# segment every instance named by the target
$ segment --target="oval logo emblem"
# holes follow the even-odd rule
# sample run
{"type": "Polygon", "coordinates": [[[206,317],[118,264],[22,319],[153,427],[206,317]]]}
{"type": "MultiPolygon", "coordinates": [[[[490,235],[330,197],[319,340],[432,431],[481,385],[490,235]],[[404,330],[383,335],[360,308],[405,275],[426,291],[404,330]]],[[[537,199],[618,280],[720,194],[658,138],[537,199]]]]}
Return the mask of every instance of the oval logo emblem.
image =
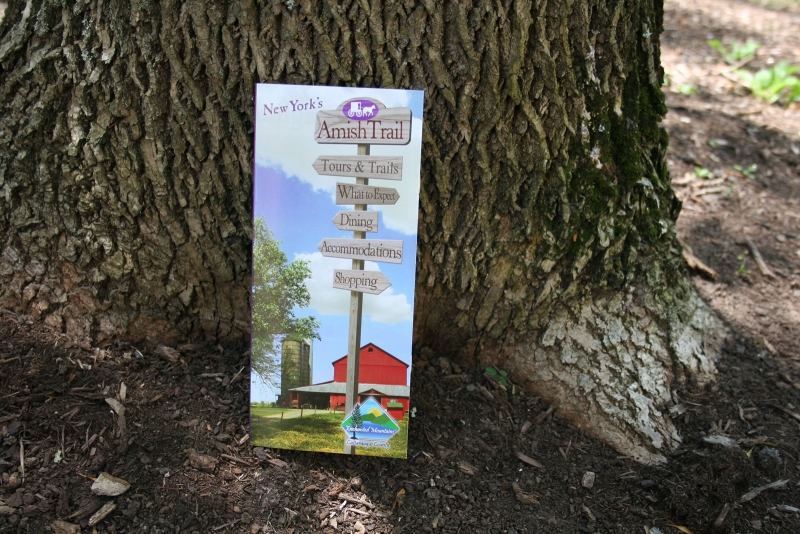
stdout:
{"type": "Polygon", "coordinates": [[[358,120],[367,120],[375,118],[378,114],[379,110],[377,104],[365,99],[359,99],[347,103],[342,110],[344,115],[349,119],[358,120]]]}

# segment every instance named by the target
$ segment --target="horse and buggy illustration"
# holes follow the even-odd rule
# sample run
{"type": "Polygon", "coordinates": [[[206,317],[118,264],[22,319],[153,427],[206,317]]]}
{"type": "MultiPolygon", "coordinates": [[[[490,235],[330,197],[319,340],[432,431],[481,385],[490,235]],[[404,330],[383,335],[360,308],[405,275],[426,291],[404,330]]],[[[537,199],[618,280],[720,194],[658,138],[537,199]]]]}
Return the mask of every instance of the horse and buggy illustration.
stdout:
{"type": "Polygon", "coordinates": [[[362,105],[362,102],[358,101],[352,101],[350,105],[349,109],[347,113],[348,117],[353,118],[361,118],[370,117],[374,116],[377,108],[377,104],[374,104],[367,106],[362,105]]]}

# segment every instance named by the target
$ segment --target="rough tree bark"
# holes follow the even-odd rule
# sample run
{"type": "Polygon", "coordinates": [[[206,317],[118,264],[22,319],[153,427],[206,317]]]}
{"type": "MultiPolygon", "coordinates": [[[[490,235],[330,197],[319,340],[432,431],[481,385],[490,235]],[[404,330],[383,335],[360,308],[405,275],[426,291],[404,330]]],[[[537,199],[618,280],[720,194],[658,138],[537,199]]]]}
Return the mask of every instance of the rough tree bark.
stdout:
{"type": "Polygon", "coordinates": [[[0,306],[29,315],[73,336],[103,343],[115,338],[164,341],[189,336],[237,341],[247,338],[252,165],[253,88],[256,81],[427,89],[415,338],[418,346],[502,367],[584,429],[643,462],[657,462],[681,440],[663,407],[671,400],[670,383],[692,377],[702,383],[712,378],[717,323],[685,279],[673,225],[680,207],[669,185],[665,159],[667,136],[657,125],[666,110],[660,89],[659,34],[662,24],[662,0],[468,1],[397,0],[203,1],[11,0],[0,33],[0,306]]]}

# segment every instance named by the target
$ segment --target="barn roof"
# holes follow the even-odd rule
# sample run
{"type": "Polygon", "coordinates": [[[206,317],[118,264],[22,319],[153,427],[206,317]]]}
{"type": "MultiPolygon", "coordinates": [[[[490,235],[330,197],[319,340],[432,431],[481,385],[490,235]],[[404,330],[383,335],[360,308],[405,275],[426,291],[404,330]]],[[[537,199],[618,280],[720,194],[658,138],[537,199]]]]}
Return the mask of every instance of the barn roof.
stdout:
{"type": "MultiPolygon", "coordinates": [[[[410,387],[401,385],[370,384],[363,383],[359,385],[359,395],[371,391],[391,397],[410,397],[410,387]]],[[[319,384],[294,388],[288,391],[302,393],[320,393],[345,395],[345,382],[328,382],[319,384]]]]}
{"type": "MultiPolygon", "coordinates": [[[[360,348],[360,352],[370,346],[374,347],[395,360],[406,367],[409,367],[409,365],[385,350],[378,346],[373,343],[368,343],[360,348]]],[[[346,359],[348,355],[345,355],[331,363],[334,365],[339,362],[346,359]]]]}

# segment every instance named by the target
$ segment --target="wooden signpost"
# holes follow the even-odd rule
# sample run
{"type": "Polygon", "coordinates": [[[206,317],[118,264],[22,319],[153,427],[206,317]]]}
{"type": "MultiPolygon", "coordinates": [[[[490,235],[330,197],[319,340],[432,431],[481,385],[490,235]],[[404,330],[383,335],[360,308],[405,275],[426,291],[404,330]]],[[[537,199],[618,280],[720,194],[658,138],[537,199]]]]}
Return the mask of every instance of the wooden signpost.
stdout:
{"type": "Polygon", "coordinates": [[[353,259],[400,264],[402,262],[403,240],[358,239],[326,238],[317,247],[323,256],[329,257],[353,259]]]}
{"type": "Polygon", "coordinates": [[[336,205],[351,204],[384,205],[394,205],[399,200],[400,196],[396,189],[391,188],[379,187],[367,185],[356,185],[336,182],[336,205]]]}
{"type": "Polygon", "coordinates": [[[327,111],[319,111],[316,116],[315,137],[316,142],[322,144],[355,144],[378,145],[382,144],[397,145],[404,145],[409,143],[411,138],[411,110],[407,108],[387,108],[376,100],[363,98],[349,100],[341,104],[337,110],[327,111]]]}
{"type": "MultiPolygon", "coordinates": [[[[400,197],[396,189],[369,186],[368,178],[402,180],[402,157],[370,156],[370,145],[404,145],[410,143],[412,128],[410,108],[387,108],[380,102],[369,97],[346,100],[335,110],[317,111],[314,137],[318,144],[359,144],[356,156],[319,156],[312,165],[318,174],[329,176],[356,177],[356,184],[336,183],[336,205],[354,204],[354,211],[340,211],[333,220],[338,229],[353,230],[353,239],[326,238],[317,246],[323,256],[352,259],[352,270],[334,270],[333,288],[351,291],[346,386],[345,414],[350,414],[358,400],[359,368],[363,298],[364,293],[377,295],[392,284],[380,271],[364,271],[364,260],[402,264],[403,240],[365,239],[367,232],[378,232],[377,212],[367,212],[367,205],[394,205],[400,197]]],[[[355,454],[355,445],[350,445],[345,437],[344,454],[355,454]]]]}
{"type": "Polygon", "coordinates": [[[339,289],[354,291],[376,295],[381,293],[392,284],[381,271],[346,270],[334,270],[334,271],[334,280],[333,287],[339,289]]]}
{"type": "Polygon", "coordinates": [[[312,164],[318,175],[329,176],[349,177],[358,176],[365,178],[372,178],[402,181],[402,156],[321,156],[312,164]]]}
{"type": "Polygon", "coordinates": [[[332,220],[336,227],[341,230],[347,230],[373,232],[377,232],[379,227],[378,218],[378,212],[374,211],[339,211],[332,220]]]}

